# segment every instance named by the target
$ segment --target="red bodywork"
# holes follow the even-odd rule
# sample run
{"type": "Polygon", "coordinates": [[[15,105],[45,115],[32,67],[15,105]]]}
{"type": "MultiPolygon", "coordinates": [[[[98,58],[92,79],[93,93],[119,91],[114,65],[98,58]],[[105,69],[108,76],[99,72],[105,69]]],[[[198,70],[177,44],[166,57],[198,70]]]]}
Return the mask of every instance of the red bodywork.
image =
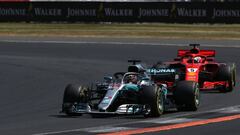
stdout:
{"type": "MultiPolygon", "coordinates": [[[[168,62],[164,62],[165,65],[169,65],[169,67],[177,69],[182,73],[183,73],[182,80],[199,82],[198,83],[201,90],[210,90],[215,89],[219,87],[228,87],[228,81],[215,81],[213,77],[217,75],[218,69],[221,64],[226,64],[224,63],[220,63],[216,62],[214,57],[216,53],[215,50],[201,50],[195,46],[193,47],[195,48],[188,50],[178,50],[178,57],[173,60],[175,61],[168,62]],[[196,58],[198,58],[198,61],[196,61],[196,58]]],[[[164,83],[168,85],[168,87],[173,87],[174,83],[170,81],[166,81],[164,82],[157,82],[160,83],[164,83]]]]}

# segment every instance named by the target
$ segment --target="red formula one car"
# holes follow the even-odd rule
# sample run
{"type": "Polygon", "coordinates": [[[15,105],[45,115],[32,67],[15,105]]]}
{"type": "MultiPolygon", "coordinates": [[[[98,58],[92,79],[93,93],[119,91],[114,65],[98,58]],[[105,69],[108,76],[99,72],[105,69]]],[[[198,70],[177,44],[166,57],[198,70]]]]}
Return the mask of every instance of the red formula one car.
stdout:
{"type": "Polygon", "coordinates": [[[158,63],[153,66],[154,68],[159,69],[164,67],[170,69],[175,69],[176,71],[177,76],[171,82],[171,79],[164,82],[157,82],[159,83],[163,83],[167,84],[169,88],[174,87],[174,85],[176,80],[181,81],[186,81],[195,82],[197,83],[200,90],[218,90],[221,92],[231,92],[236,84],[236,67],[235,63],[220,63],[216,61],[214,57],[216,53],[215,50],[200,50],[199,48],[200,44],[190,44],[190,46],[194,48],[187,50],[178,50],[178,54],[177,58],[174,59],[174,61],[168,62],[158,63]]]}

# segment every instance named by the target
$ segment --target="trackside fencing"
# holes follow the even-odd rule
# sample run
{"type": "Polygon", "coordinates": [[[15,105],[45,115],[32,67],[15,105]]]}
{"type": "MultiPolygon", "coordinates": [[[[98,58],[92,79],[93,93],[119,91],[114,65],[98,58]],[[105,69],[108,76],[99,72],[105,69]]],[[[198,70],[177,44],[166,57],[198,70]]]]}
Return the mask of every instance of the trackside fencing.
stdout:
{"type": "Polygon", "coordinates": [[[177,23],[240,23],[240,2],[231,2],[227,3],[213,2],[148,2],[0,2],[0,22],[71,22],[69,23],[76,22],[154,22],[177,23]]]}

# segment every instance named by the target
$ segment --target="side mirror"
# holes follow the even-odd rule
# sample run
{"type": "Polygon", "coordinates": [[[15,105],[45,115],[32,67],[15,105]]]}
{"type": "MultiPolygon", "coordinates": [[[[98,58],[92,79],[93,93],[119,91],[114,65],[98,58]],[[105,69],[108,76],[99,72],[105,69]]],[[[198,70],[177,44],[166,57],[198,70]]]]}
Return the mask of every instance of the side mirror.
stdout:
{"type": "Polygon", "coordinates": [[[104,79],[107,83],[108,83],[112,82],[113,78],[114,77],[109,76],[105,76],[104,79]]]}

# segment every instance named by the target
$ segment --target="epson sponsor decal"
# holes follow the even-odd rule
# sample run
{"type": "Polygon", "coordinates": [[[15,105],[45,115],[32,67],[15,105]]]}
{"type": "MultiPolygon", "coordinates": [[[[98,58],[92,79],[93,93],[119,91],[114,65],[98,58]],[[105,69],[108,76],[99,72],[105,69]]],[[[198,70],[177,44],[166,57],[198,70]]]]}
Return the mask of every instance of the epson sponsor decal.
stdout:
{"type": "Polygon", "coordinates": [[[164,73],[175,73],[176,72],[175,69],[162,68],[160,69],[148,69],[147,72],[151,74],[155,74],[164,73]]]}

